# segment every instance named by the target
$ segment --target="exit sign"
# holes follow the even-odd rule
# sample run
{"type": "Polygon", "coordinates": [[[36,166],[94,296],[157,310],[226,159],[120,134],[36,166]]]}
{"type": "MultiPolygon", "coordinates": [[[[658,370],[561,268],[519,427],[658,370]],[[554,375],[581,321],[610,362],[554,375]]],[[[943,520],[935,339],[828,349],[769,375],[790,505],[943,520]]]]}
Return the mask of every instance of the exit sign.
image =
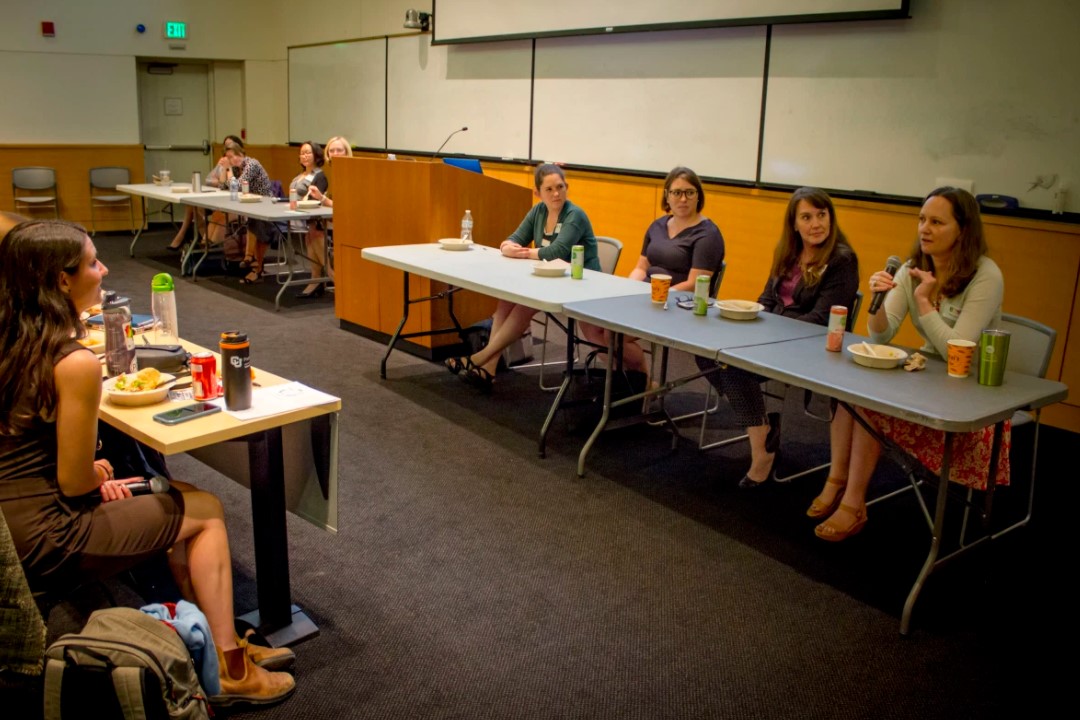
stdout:
{"type": "Polygon", "coordinates": [[[166,21],[164,25],[164,36],[166,39],[187,40],[187,26],[186,22],[180,22],[166,21]]]}

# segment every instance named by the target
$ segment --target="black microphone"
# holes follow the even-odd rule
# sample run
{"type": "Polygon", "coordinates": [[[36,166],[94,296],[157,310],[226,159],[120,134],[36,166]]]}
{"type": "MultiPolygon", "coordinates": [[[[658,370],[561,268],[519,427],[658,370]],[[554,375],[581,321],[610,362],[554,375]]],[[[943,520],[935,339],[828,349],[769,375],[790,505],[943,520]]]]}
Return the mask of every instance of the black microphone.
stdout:
{"type": "MultiPolygon", "coordinates": [[[[869,314],[873,315],[877,313],[881,306],[888,291],[882,290],[874,291],[869,308],[869,314]]],[[[886,266],[884,270],[891,276],[895,276],[902,264],[902,260],[897,256],[893,255],[888,258],[886,266]]]]}
{"type": "MultiPolygon", "coordinates": [[[[170,484],[167,478],[156,476],[140,481],[136,481],[125,483],[124,484],[131,492],[133,496],[152,494],[159,494],[168,492],[170,488],[170,484]]],[[[95,497],[100,497],[100,490],[95,490],[90,494],[95,497]]]]}
{"type": "Polygon", "coordinates": [[[435,152],[434,157],[437,157],[439,153],[445,146],[454,135],[460,132],[467,131],[468,127],[466,126],[461,128],[450,133],[446,139],[435,152]]]}

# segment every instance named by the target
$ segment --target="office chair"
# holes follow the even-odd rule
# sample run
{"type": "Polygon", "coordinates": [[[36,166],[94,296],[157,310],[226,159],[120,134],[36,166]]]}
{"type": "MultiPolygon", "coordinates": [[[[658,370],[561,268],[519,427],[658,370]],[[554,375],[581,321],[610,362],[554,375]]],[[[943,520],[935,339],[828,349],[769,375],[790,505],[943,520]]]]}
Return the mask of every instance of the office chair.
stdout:
{"type": "Polygon", "coordinates": [[[92,236],[96,234],[96,217],[95,210],[103,208],[114,208],[126,204],[129,210],[132,232],[136,233],[133,198],[130,194],[116,192],[117,185],[130,183],[130,169],[123,167],[109,166],[91,168],[89,172],[92,236]],[[108,193],[103,191],[113,191],[108,193]]]}
{"type": "MultiPolygon", "coordinates": [[[[596,236],[597,252],[601,271],[607,274],[614,274],[623,248],[623,243],[617,239],[605,236],[596,236]]],[[[543,326],[543,331],[540,362],[534,365],[518,366],[519,367],[531,367],[536,366],[540,367],[539,380],[539,386],[543,391],[557,391],[561,385],[545,385],[544,371],[547,363],[546,359],[547,337],[549,322],[554,322],[565,331],[566,325],[548,313],[541,315],[534,316],[533,321],[543,326]]],[[[568,342],[573,341],[568,337],[568,342]]]]}
{"type": "Polygon", "coordinates": [[[12,178],[14,202],[14,209],[16,213],[24,211],[32,215],[35,208],[52,207],[55,219],[59,219],[58,197],[55,170],[48,167],[21,167],[12,169],[12,178]],[[20,191],[35,193],[28,195],[19,195],[20,191]],[[42,195],[42,191],[51,191],[52,194],[42,195]]]}

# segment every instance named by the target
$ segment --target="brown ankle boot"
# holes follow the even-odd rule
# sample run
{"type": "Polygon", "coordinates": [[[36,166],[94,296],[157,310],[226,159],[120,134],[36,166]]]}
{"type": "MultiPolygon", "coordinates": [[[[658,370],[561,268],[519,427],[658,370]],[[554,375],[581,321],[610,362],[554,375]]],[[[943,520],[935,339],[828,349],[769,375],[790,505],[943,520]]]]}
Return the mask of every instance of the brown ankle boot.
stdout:
{"type": "Polygon", "coordinates": [[[246,639],[237,639],[238,646],[244,648],[254,664],[266,670],[275,671],[285,670],[292,666],[295,660],[295,653],[287,647],[279,648],[274,648],[251,643],[246,639]]]}
{"type": "Polygon", "coordinates": [[[230,706],[236,703],[265,704],[277,702],[289,696],[295,688],[295,682],[292,676],[286,673],[266,671],[253,663],[246,648],[239,647],[225,652],[218,648],[219,673],[222,689],[222,693],[209,699],[212,705],[222,707],[230,706]]]}

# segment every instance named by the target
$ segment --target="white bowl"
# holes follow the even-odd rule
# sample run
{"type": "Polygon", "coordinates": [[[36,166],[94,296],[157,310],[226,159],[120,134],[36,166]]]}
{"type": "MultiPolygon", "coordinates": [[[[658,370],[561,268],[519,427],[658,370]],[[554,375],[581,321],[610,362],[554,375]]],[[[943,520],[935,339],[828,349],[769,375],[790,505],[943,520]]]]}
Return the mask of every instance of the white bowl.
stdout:
{"type": "Polygon", "coordinates": [[[252,194],[241,194],[239,197],[239,202],[246,203],[257,203],[262,201],[263,196],[256,194],[252,194]]]}
{"type": "Polygon", "coordinates": [[[171,186],[171,192],[176,193],[186,193],[191,192],[191,184],[175,184],[171,186]]]}
{"type": "Polygon", "coordinates": [[[299,200],[297,203],[297,209],[314,209],[320,207],[321,202],[317,200],[312,200],[299,200]]]}
{"type": "Polygon", "coordinates": [[[570,266],[569,264],[562,260],[556,260],[552,261],[537,261],[533,263],[533,274],[543,277],[561,277],[565,275],[570,266]]]}
{"type": "Polygon", "coordinates": [[[99,355],[104,353],[106,345],[104,331],[90,329],[86,338],[81,338],[78,342],[95,353],[99,355]]]}
{"type": "Polygon", "coordinates": [[[716,305],[719,309],[721,316],[728,319],[737,320],[754,320],[763,308],[761,304],[753,301],[737,300],[717,300],[716,305]]]}
{"type": "Polygon", "coordinates": [[[130,373],[123,376],[119,376],[106,380],[103,385],[103,390],[111,403],[124,406],[142,406],[154,404],[164,401],[168,395],[169,390],[175,383],[176,377],[162,372],[160,382],[154,389],[142,391],[116,390],[114,386],[120,377],[135,378],[136,373],[130,373]]]}
{"type": "Polygon", "coordinates": [[[468,250],[472,245],[474,241],[457,238],[444,238],[437,241],[444,250],[457,251],[468,250]]]}
{"type": "Polygon", "coordinates": [[[882,369],[890,369],[899,366],[909,355],[901,349],[885,345],[864,343],[860,342],[849,345],[847,349],[856,363],[868,367],[882,369]]]}

